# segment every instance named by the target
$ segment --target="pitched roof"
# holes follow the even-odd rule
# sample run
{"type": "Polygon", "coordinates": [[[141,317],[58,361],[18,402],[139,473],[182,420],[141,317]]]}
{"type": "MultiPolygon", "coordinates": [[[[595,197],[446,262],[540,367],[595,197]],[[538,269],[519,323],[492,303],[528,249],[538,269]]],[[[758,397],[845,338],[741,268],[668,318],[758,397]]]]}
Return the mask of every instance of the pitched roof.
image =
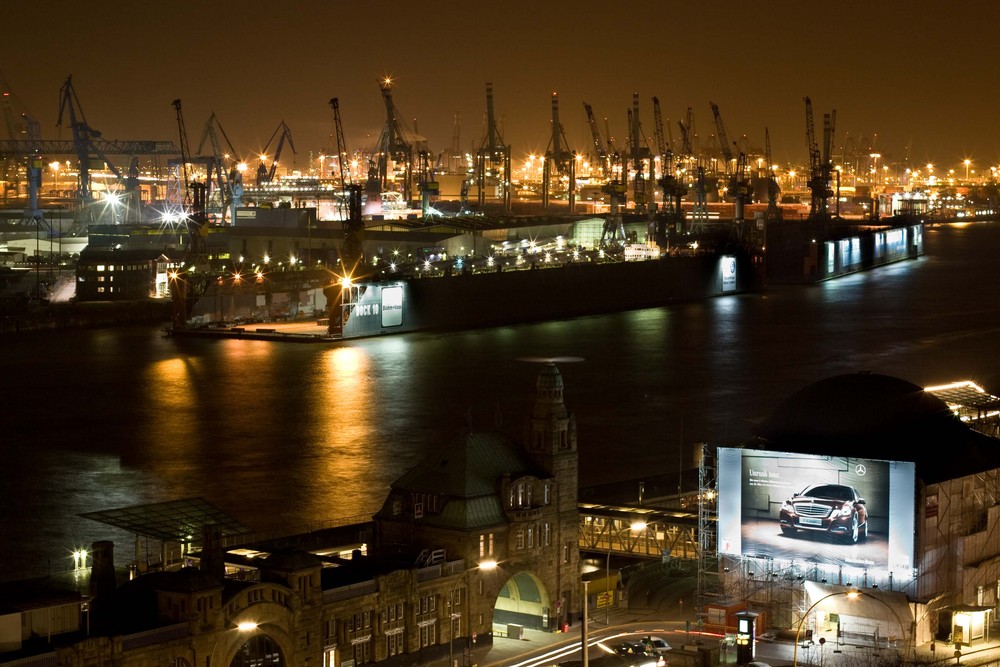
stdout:
{"type": "MultiPolygon", "coordinates": [[[[502,479],[508,474],[512,480],[525,475],[547,480],[549,476],[534,463],[521,447],[502,434],[491,432],[470,432],[461,435],[432,454],[394,482],[392,486],[394,492],[429,494],[440,498],[439,512],[427,512],[420,520],[424,526],[464,530],[500,525],[506,521],[503,504],[500,493],[502,479]]],[[[379,514],[382,518],[392,519],[391,494],[379,514]]]]}
{"type": "Polygon", "coordinates": [[[393,489],[448,497],[469,498],[498,493],[500,479],[506,474],[513,478],[529,474],[543,479],[549,477],[535,465],[521,447],[502,434],[493,432],[470,432],[462,435],[438,450],[395,481],[392,485],[393,489]]]}

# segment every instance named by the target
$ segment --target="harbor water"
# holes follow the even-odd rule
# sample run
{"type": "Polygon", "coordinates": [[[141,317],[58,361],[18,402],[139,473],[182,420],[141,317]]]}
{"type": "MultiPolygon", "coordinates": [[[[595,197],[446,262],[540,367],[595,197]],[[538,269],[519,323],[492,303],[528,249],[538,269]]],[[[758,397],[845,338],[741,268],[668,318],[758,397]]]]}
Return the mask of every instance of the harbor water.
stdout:
{"type": "Polygon", "coordinates": [[[255,531],[282,531],[371,516],[380,506],[390,483],[428,452],[469,429],[500,429],[519,436],[532,398],[539,360],[559,357],[567,404],[577,414],[582,486],[690,469],[696,443],[732,444],[747,439],[755,423],[796,390],[832,375],[862,371],[894,375],[923,386],[961,379],[972,379],[1000,394],[1000,282],[994,277],[1000,227],[988,224],[928,228],[925,257],[815,285],[769,287],[764,293],[723,297],[660,308],[552,322],[446,334],[419,333],[333,344],[299,345],[240,340],[211,340],[164,337],[157,326],[10,335],[2,338],[0,510],[0,578],[9,579],[71,568],[73,550],[103,539],[114,539],[119,560],[135,553],[132,535],[78,515],[82,513],[200,496],[255,531]]]}

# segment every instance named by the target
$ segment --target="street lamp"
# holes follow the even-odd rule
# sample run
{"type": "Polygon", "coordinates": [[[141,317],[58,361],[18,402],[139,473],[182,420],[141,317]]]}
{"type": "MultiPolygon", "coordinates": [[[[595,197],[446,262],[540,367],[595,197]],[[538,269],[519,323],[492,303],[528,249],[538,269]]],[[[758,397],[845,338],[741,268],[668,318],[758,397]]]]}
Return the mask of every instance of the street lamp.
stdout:
{"type": "MultiPolygon", "coordinates": [[[[900,627],[900,631],[904,634],[904,640],[906,630],[899,615],[895,609],[884,600],[880,598],[864,592],[855,588],[851,588],[845,591],[837,591],[826,595],[818,599],[807,609],[798,623],[793,650],[793,667],[797,667],[797,652],[800,642],[803,625],[810,614],[816,607],[827,599],[839,596],[844,596],[853,601],[857,600],[864,596],[870,599],[878,601],[888,608],[892,613],[900,627]]],[[[904,662],[906,649],[904,647],[904,662]]]]}
{"type": "Polygon", "coordinates": [[[207,664],[229,664],[229,660],[224,660],[227,656],[231,659],[233,650],[249,640],[258,628],[259,624],[255,621],[249,620],[241,620],[221,631],[217,636],[206,659],[207,664]]]}
{"type": "Polygon", "coordinates": [[[968,181],[969,179],[969,168],[971,163],[971,159],[966,159],[964,160],[965,170],[965,180],[968,181]]]}
{"type": "MultiPolygon", "coordinates": [[[[614,599],[614,593],[611,593],[610,572],[610,560],[613,543],[610,528],[607,535],[608,545],[606,560],[605,595],[611,595],[611,598],[605,600],[606,614],[606,621],[605,626],[610,625],[610,613],[611,603],[614,599]]],[[[629,526],[630,532],[634,535],[642,532],[647,526],[646,522],[639,520],[635,520],[629,526]]],[[[620,537],[622,531],[617,531],[620,537]]]]}
{"type": "Polygon", "coordinates": [[[455,594],[459,584],[465,577],[468,573],[476,571],[490,571],[495,570],[498,566],[497,561],[492,559],[482,561],[475,567],[464,570],[455,581],[452,587],[449,598],[449,620],[450,624],[449,641],[449,667],[455,667],[454,654],[455,619],[461,618],[461,614],[455,612],[454,607],[455,594]]]}

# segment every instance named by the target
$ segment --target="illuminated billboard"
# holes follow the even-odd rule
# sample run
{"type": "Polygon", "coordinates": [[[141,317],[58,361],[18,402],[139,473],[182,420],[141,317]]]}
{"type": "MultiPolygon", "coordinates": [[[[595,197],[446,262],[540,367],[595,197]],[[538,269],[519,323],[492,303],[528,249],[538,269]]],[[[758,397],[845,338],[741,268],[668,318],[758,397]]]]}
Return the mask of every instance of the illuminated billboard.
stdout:
{"type": "Polygon", "coordinates": [[[718,448],[718,550],[720,554],[758,557],[895,571],[913,569],[914,531],[915,463],[907,462],[800,454],[733,448],[718,448]]]}

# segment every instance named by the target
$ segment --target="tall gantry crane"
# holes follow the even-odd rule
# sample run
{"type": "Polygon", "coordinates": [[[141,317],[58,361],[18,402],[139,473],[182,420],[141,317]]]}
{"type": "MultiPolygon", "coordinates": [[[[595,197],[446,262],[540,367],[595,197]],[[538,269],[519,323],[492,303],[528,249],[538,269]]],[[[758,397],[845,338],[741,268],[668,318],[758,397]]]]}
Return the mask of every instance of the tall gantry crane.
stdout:
{"type": "Polygon", "coordinates": [[[698,149],[695,145],[696,135],[694,129],[693,109],[688,107],[683,121],[679,121],[678,125],[681,133],[681,162],[684,166],[682,173],[688,174],[685,180],[694,190],[695,198],[691,211],[691,227],[693,231],[698,231],[704,228],[708,223],[706,172],[700,155],[697,155],[698,149]]]}
{"type": "Polygon", "coordinates": [[[549,142],[545,153],[543,169],[542,198],[543,207],[548,207],[551,194],[551,184],[553,168],[557,174],[569,174],[569,204],[570,212],[574,210],[576,157],[575,153],[568,148],[569,144],[566,138],[564,129],[559,118],[558,92],[553,92],[551,96],[551,133],[549,142]]]}
{"type": "Polygon", "coordinates": [[[294,154],[296,153],[290,129],[282,119],[264,148],[259,163],[257,173],[257,186],[260,187],[273,182],[279,161],[286,141],[294,154]],[[276,146],[270,167],[265,164],[270,148],[276,137],[279,140],[276,146]]]}
{"type": "Polygon", "coordinates": [[[505,143],[494,113],[493,89],[492,82],[486,82],[486,124],[484,137],[477,152],[476,171],[476,179],[478,194],[478,204],[481,210],[485,206],[487,185],[495,185],[499,188],[504,213],[509,212],[511,207],[511,147],[505,143]]]}
{"type": "Polygon", "coordinates": [[[653,104],[655,129],[657,148],[661,166],[661,177],[674,170],[673,161],[673,139],[669,129],[669,121],[665,126],[663,119],[658,97],[654,96],[652,99],[653,104]]]}
{"type": "MultiPolygon", "coordinates": [[[[179,198],[181,202],[177,214],[186,230],[186,246],[184,258],[176,269],[171,272],[169,285],[173,303],[173,329],[178,330],[185,329],[196,302],[206,291],[210,281],[208,259],[204,241],[208,231],[207,198],[211,173],[206,174],[206,182],[197,182],[189,178],[188,165],[192,160],[188,146],[187,134],[180,99],[176,99],[171,103],[176,112],[181,154],[179,161],[170,161],[171,180],[180,182],[172,186],[168,182],[168,194],[179,198]],[[180,174],[174,175],[176,169],[180,174]]],[[[208,162],[209,171],[212,165],[208,162]]]]}
{"type": "Polygon", "coordinates": [[[216,187],[216,193],[220,199],[219,203],[223,224],[228,219],[231,223],[235,221],[236,209],[242,206],[242,196],[243,192],[242,173],[239,168],[241,162],[236,157],[237,153],[217,118],[216,114],[212,112],[204,127],[200,142],[196,152],[200,157],[206,142],[210,144],[212,151],[211,158],[214,162],[216,187]],[[220,134],[229,152],[225,153],[219,139],[220,134]]]}
{"type": "Polygon", "coordinates": [[[60,90],[60,108],[57,125],[62,127],[66,115],[73,135],[73,142],[79,164],[79,201],[83,207],[94,201],[90,172],[93,156],[99,158],[117,178],[122,179],[122,174],[110,161],[97,140],[101,138],[101,133],[90,126],[87,122],[72,82],[72,76],[68,76],[60,90]]]}
{"type": "Polygon", "coordinates": [[[639,113],[639,93],[633,93],[632,105],[628,112],[629,138],[629,149],[628,153],[634,175],[632,180],[634,205],[637,212],[645,212],[649,203],[646,188],[647,179],[644,166],[646,159],[652,164],[652,156],[642,131],[639,113]]]}
{"type": "Polygon", "coordinates": [[[342,254],[342,267],[346,275],[353,275],[359,265],[364,264],[363,241],[364,223],[362,217],[362,186],[354,182],[346,165],[350,164],[350,159],[343,128],[338,98],[331,98],[330,105],[333,110],[338,158],[340,166],[341,208],[342,227],[344,232],[344,246],[342,254]]]}
{"type": "Polygon", "coordinates": [[[810,206],[810,218],[819,220],[829,218],[828,199],[834,195],[832,188],[832,163],[830,157],[830,152],[835,122],[835,110],[830,114],[824,114],[824,134],[822,151],[817,143],[811,101],[809,97],[805,97],[807,146],[809,152],[810,172],[808,184],[811,193],[810,206]]]}
{"type": "Polygon", "coordinates": [[[745,218],[745,204],[750,191],[749,180],[747,174],[747,162],[746,153],[742,151],[734,158],[731,146],[727,136],[718,106],[710,102],[717,128],[720,147],[726,163],[725,173],[727,177],[727,187],[729,195],[735,198],[734,220],[739,226],[745,218]]]}
{"type": "MultiPolygon", "coordinates": [[[[379,138],[376,150],[377,158],[377,175],[382,191],[388,190],[390,183],[390,161],[392,164],[393,182],[402,181],[404,199],[409,203],[412,196],[413,147],[399,119],[399,115],[392,98],[392,82],[390,78],[384,78],[379,84],[386,110],[386,121],[379,138]]],[[[369,190],[368,197],[375,195],[369,190]]]]}
{"type": "Polygon", "coordinates": [[[179,167],[180,171],[181,202],[185,213],[184,220],[188,227],[188,252],[191,258],[200,262],[204,260],[203,238],[207,231],[208,213],[207,215],[208,184],[211,180],[211,161],[192,157],[190,153],[181,100],[176,98],[172,104],[176,112],[181,152],[179,167]],[[206,182],[196,181],[189,176],[189,165],[195,162],[201,162],[207,165],[206,182]]]}
{"type": "Polygon", "coordinates": [[[591,106],[588,102],[583,102],[584,107],[590,130],[594,147],[593,161],[597,163],[601,174],[603,178],[609,178],[611,174],[611,168],[609,150],[602,137],[591,106]]]}
{"type": "Polygon", "coordinates": [[[672,148],[672,137],[669,143],[664,135],[664,126],[658,98],[653,96],[654,115],[657,138],[657,144],[661,162],[661,174],[657,182],[662,191],[664,210],[657,218],[656,231],[656,242],[661,248],[665,249],[669,247],[668,227],[674,227],[677,232],[683,232],[683,214],[681,201],[687,190],[678,178],[681,164],[675,164],[674,156],[672,148]]]}

